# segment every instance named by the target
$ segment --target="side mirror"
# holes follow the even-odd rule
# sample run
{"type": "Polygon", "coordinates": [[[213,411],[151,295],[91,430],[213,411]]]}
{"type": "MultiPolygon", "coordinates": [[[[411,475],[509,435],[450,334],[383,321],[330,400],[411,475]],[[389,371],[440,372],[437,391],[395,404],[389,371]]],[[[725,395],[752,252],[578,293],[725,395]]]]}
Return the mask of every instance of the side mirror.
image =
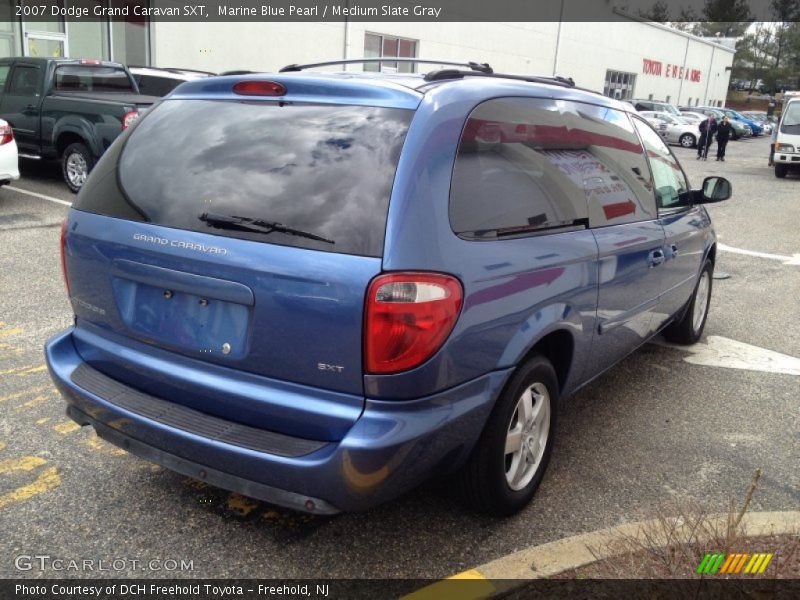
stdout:
{"type": "Polygon", "coordinates": [[[710,203],[722,201],[730,198],[732,194],[732,187],[730,182],[726,179],[722,177],[712,176],[704,179],[702,190],[702,198],[700,203],[710,203]]]}

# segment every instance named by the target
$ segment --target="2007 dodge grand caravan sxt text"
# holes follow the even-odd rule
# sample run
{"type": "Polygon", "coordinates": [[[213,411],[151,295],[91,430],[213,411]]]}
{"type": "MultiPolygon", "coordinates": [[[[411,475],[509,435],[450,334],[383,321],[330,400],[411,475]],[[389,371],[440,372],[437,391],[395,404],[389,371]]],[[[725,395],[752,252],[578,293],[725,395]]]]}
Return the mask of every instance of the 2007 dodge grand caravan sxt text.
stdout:
{"type": "Polygon", "coordinates": [[[66,284],[75,315],[74,326],[46,343],[47,362],[72,419],[132,453],[208,483],[285,506],[321,514],[362,509],[389,500],[436,474],[458,472],[465,498],[484,513],[506,516],[524,507],[540,484],[552,450],[559,402],[661,331],[672,341],[691,344],[701,337],[709,307],[717,241],[703,203],[727,199],[731,191],[728,180],[709,176],[700,190],[691,190],[680,165],[658,134],[620,102],[576,88],[569,79],[498,75],[486,65],[468,64],[420,75],[310,72],[294,65],[280,73],[210,78],[186,83],[154,107],[113,144],[91,174],[63,226],[61,246],[66,284]]]}

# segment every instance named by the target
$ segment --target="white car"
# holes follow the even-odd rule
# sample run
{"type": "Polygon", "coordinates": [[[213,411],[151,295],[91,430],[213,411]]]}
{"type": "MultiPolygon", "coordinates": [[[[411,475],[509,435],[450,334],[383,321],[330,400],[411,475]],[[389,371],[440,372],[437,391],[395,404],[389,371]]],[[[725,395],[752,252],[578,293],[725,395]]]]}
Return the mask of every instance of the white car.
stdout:
{"type": "Polygon", "coordinates": [[[19,178],[18,159],[18,152],[12,128],[5,120],[0,119],[0,186],[5,185],[19,178]]]}
{"type": "Polygon", "coordinates": [[[669,113],[664,112],[644,111],[639,111],[639,114],[652,124],[667,143],[679,144],[683,147],[688,148],[695,147],[700,137],[700,131],[697,123],[691,123],[681,117],[677,117],[669,113]]]}

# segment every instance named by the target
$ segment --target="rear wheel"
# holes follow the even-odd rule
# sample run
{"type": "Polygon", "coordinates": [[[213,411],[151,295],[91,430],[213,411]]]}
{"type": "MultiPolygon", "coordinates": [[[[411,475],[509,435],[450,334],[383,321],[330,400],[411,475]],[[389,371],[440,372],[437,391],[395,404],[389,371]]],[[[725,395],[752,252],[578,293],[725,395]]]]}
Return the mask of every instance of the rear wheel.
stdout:
{"type": "Polygon", "coordinates": [[[689,148],[694,147],[696,143],[696,139],[694,135],[690,134],[684,134],[679,138],[679,142],[682,147],[689,148]]]}
{"type": "Polygon", "coordinates": [[[775,162],[774,167],[775,176],[778,178],[785,178],[788,172],[788,167],[786,164],[776,163],[775,162]]]}
{"type": "Polygon", "coordinates": [[[82,143],[74,143],[67,146],[62,156],[62,173],[64,180],[71,191],[77,193],[83,186],[90,171],[94,164],[94,160],[92,155],[86,146],[82,143]]]}
{"type": "Polygon", "coordinates": [[[713,262],[707,261],[701,272],[693,294],[688,303],[680,320],[673,323],[664,330],[663,335],[668,341],[680,344],[688,345],[696,343],[701,338],[707,318],[712,289],[713,273],[713,262]]]}
{"type": "Polygon", "coordinates": [[[499,398],[487,422],[483,432],[461,474],[465,495],[474,508],[489,515],[501,517],[516,513],[528,504],[542,480],[552,451],[555,429],[558,398],[558,381],[554,368],[546,358],[536,355],[519,368],[499,398]]]}

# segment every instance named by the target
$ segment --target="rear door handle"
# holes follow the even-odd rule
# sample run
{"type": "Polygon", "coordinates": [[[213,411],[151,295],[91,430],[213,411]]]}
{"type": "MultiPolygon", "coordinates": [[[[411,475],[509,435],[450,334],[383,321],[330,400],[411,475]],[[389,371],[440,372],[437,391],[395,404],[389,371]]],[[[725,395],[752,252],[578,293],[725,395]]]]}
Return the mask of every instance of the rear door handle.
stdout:
{"type": "Polygon", "coordinates": [[[651,251],[648,255],[648,262],[650,269],[663,263],[665,258],[663,250],[659,248],[651,251]]]}

